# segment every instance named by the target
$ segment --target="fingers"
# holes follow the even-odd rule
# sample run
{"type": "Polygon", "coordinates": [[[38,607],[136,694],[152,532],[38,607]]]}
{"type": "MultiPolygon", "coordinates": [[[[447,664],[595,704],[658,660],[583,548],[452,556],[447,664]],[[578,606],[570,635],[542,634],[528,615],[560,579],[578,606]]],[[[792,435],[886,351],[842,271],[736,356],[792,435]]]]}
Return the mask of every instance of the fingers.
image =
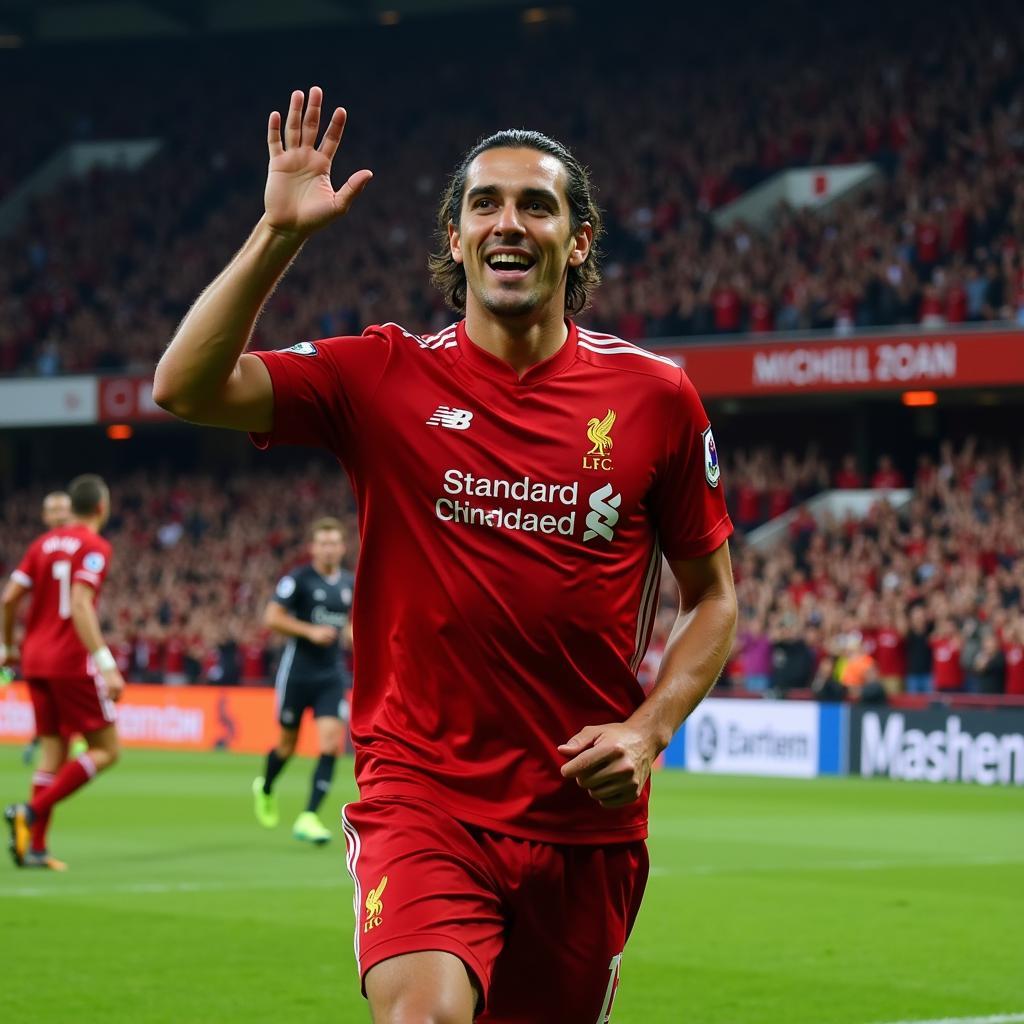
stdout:
{"type": "Polygon", "coordinates": [[[337,207],[340,213],[346,212],[353,201],[364,189],[374,175],[366,168],[353,173],[335,194],[337,201],[337,207]]]}
{"type": "Polygon", "coordinates": [[[269,157],[272,159],[283,152],[283,147],[281,139],[281,116],[278,111],[274,111],[269,115],[268,128],[268,143],[269,157]]]}
{"type": "Polygon", "coordinates": [[[302,123],[301,136],[301,144],[305,146],[314,147],[316,143],[319,126],[323,94],[321,87],[313,86],[310,90],[306,113],[302,123]]]}
{"type": "Polygon", "coordinates": [[[605,766],[617,757],[619,753],[613,748],[588,748],[561,767],[561,773],[564,778],[581,778],[605,766]]]}
{"type": "Polygon", "coordinates": [[[301,90],[295,90],[291,95],[284,135],[286,149],[296,149],[301,143],[302,135],[302,113],[304,96],[301,90]]]}
{"type": "Polygon", "coordinates": [[[576,754],[594,744],[600,737],[603,731],[602,726],[586,726],[564,743],[559,745],[558,751],[566,755],[576,754]]]}
{"type": "Polygon", "coordinates": [[[347,113],[344,108],[339,107],[335,109],[319,147],[320,151],[329,159],[333,159],[341,140],[347,118],[347,113]]]}

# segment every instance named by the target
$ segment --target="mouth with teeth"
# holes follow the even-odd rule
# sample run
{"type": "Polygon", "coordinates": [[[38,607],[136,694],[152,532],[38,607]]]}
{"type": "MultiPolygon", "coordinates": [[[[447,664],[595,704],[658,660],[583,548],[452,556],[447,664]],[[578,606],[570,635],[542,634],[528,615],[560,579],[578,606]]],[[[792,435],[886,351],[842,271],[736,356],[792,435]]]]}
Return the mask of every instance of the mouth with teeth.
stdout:
{"type": "Polygon", "coordinates": [[[514,280],[524,277],[535,264],[535,259],[523,253],[495,253],[485,258],[487,266],[499,279],[514,280]]]}

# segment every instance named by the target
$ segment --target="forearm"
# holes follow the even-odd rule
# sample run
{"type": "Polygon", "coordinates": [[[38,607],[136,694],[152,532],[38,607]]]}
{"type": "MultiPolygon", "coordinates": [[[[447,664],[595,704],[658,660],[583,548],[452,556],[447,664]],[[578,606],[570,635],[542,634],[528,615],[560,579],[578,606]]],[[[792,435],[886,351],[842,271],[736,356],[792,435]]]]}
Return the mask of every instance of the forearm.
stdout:
{"type": "Polygon", "coordinates": [[[10,602],[4,601],[0,606],[0,642],[8,649],[14,648],[14,634],[17,606],[10,602]]]}
{"type": "Polygon", "coordinates": [[[83,601],[81,602],[72,602],[72,620],[76,633],[86,650],[91,654],[106,646],[95,609],[91,603],[83,601]]]}
{"type": "Polygon", "coordinates": [[[627,722],[652,737],[658,752],[665,749],[676,731],[708,693],[721,674],[734,640],[736,624],[736,595],[731,591],[706,596],[688,612],[680,611],[665,651],[655,685],[644,702],[627,722]]]}
{"type": "Polygon", "coordinates": [[[182,322],[156,368],[153,392],[155,401],[165,409],[184,418],[190,418],[219,399],[247,344],[258,316],[271,292],[301,248],[302,240],[298,235],[287,235],[270,228],[264,216],[231,262],[200,296],[182,322]]]}
{"type": "Polygon", "coordinates": [[[0,598],[0,642],[9,650],[14,647],[14,633],[18,610],[25,592],[13,579],[7,582],[0,598]]]}
{"type": "Polygon", "coordinates": [[[310,628],[311,624],[291,615],[279,606],[275,606],[276,610],[268,613],[265,617],[265,625],[282,635],[295,638],[310,639],[310,628]]]}

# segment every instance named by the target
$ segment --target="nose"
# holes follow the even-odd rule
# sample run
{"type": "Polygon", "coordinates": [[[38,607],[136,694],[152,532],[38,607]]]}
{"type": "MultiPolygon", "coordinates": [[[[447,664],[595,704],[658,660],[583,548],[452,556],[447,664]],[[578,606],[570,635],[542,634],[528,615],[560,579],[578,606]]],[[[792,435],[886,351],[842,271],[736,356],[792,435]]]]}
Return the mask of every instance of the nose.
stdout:
{"type": "Polygon", "coordinates": [[[524,230],[517,205],[514,201],[508,201],[502,207],[499,216],[494,226],[494,233],[504,237],[522,235],[524,230]]]}

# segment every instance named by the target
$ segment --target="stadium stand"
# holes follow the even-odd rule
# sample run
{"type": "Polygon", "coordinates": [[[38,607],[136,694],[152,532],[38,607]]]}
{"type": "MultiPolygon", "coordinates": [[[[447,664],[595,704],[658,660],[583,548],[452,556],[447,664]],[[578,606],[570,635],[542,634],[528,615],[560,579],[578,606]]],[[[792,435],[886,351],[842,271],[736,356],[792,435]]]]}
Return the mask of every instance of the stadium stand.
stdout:
{"type": "MultiPolygon", "coordinates": [[[[738,452],[725,470],[739,531],[733,547],[742,623],[724,683],[753,692],[819,688],[832,681],[858,696],[867,683],[878,682],[894,694],[911,689],[1024,694],[1024,550],[1024,463],[1004,445],[985,446],[971,440],[958,448],[944,442],[935,460],[922,457],[913,481],[913,499],[902,514],[880,499],[865,519],[819,522],[803,513],[792,520],[783,542],[765,552],[745,543],[743,533],[834,484],[850,467],[850,457],[832,463],[813,449],[802,453],[738,452]],[[924,665],[912,633],[916,627],[924,632],[924,665]]],[[[136,473],[115,481],[116,511],[107,531],[117,554],[102,608],[126,671],[143,681],[257,683],[272,677],[276,644],[258,623],[277,576],[304,559],[307,524],[327,507],[341,515],[355,538],[352,496],[322,463],[313,462],[285,473],[241,472],[230,476],[136,473]]],[[[16,493],[3,503],[2,575],[38,530],[40,489],[16,493]]],[[[640,674],[642,683],[652,683],[675,614],[676,590],[666,572],[651,647],[640,674]]],[[[892,478],[874,474],[880,491],[892,478]]],[[[345,561],[354,565],[355,547],[345,561]]]]}
{"type": "MultiPolygon", "coordinates": [[[[343,160],[376,168],[378,178],[337,238],[314,244],[280,290],[258,329],[257,345],[349,332],[385,318],[433,331],[451,321],[425,276],[425,245],[442,179],[465,144],[484,130],[526,119],[575,146],[593,170],[607,215],[606,282],[585,322],[631,339],[801,329],[849,330],[880,325],[1012,321],[1024,318],[1024,266],[1018,244],[1024,230],[1024,82],[1021,55],[1024,14],[1009,5],[994,5],[962,19],[929,20],[919,4],[876,20],[837,12],[827,27],[795,19],[781,36],[775,20],[767,28],[773,47],[753,46],[755,23],[730,60],[709,69],[684,31],[656,40],[591,28],[592,46],[570,70],[558,66],[559,32],[519,40],[532,59],[552,65],[550,89],[582,98],[573,110],[526,110],[515,95],[498,91],[479,112],[458,114],[459,73],[454,59],[441,59],[428,90],[418,89],[419,64],[403,61],[413,42],[389,42],[386,82],[370,72],[385,57],[379,38],[323,78],[329,102],[346,102],[353,115],[343,160]],[[824,214],[785,208],[766,235],[741,224],[717,230],[711,215],[735,198],[784,168],[872,161],[885,171],[880,183],[824,214]],[[831,61],[815,34],[846,31],[844,62],[831,61]],[[631,119],[646,128],[621,146],[619,106],[628,89],[631,119]]],[[[326,63],[316,46],[302,61],[277,56],[257,87],[222,64],[214,46],[196,56],[187,80],[173,73],[175,51],[143,48],[115,69],[64,62],[11,63],[8,72],[52,109],[63,110],[64,141],[147,136],[162,138],[162,148],[140,171],[98,170],[34,204],[26,221],[0,244],[0,372],[50,374],[91,369],[148,370],[194,294],[223,266],[256,217],[264,157],[260,145],[262,111],[281,105],[290,88],[326,63]],[[110,104],[117,75],[129,71],[140,87],[110,104]],[[245,117],[204,117],[206,98],[245,117]]],[[[0,159],[0,195],[32,172],[54,144],[52,124],[28,125],[28,130],[0,159]]],[[[489,74],[507,78],[515,69],[491,68],[489,74]]]]}

